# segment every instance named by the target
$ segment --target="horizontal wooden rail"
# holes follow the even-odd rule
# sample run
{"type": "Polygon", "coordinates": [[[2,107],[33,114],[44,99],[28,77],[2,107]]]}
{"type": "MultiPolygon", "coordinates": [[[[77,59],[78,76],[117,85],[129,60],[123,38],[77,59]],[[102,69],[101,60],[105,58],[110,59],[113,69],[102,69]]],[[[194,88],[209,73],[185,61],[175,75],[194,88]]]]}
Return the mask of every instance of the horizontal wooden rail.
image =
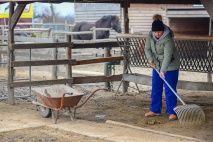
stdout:
{"type": "Polygon", "coordinates": [[[73,35],[78,35],[89,34],[93,34],[93,30],[98,31],[109,31],[112,29],[110,28],[94,28],[94,27],[90,29],[92,31],[88,31],[74,32],[56,32],[58,31],[52,33],[55,34],[60,34],[73,35]]]}
{"type": "Polygon", "coordinates": [[[92,27],[90,30],[103,31],[109,31],[113,29],[111,28],[100,28],[92,27]]]}
{"type": "MultiPolygon", "coordinates": [[[[111,38],[108,39],[102,39],[88,40],[76,40],[78,39],[71,40],[75,43],[73,44],[87,44],[102,43],[110,43],[114,42],[112,43],[117,42],[117,39],[111,38]]],[[[58,41],[62,41],[64,40],[60,40],[58,41]]]]}
{"type": "MultiPolygon", "coordinates": [[[[42,23],[18,23],[15,25],[20,26],[32,26],[30,25],[42,26],[44,24],[42,23]]],[[[8,27],[8,25],[0,25],[0,26],[4,27],[8,27]]]]}
{"type": "Polygon", "coordinates": [[[11,87],[23,87],[34,86],[47,85],[62,84],[68,84],[66,83],[72,84],[73,82],[73,78],[69,79],[65,79],[49,80],[33,81],[17,82],[15,82],[9,83],[10,88],[11,87]]]}
{"type": "Polygon", "coordinates": [[[74,77],[70,79],[61,79],[53,80],[31,81],[19,82],[15,82],[9,83],[9,86],[12,87],[23,87],[32,86],[47,85],[62,84],[66,84],[68,83],[73,84],[77,84],[92,83],[105,82],[116,81],[120,81],[122,79],[122,75],[120,74],[121,75],[106,76],[95,76],[79,77],[74,77]]]}
{"type": "Polygon", "coordinates": [[[72,47],[73,45],[73,43],[67,42],[62,42],[58,43],[35,43],[31,44],[33,43],[28,44],[30,43],[26,44],[12,44],[12,48],[15,49],[33,49],[46,48],[50,48],[65,47],[72,47]]]}
{"type": "Polygon", "coordinates": [[[122,77],[122,75],[114,75],[112,76],[95,76],[79,77],[73,77],[73,84],[80,84],[91,83],[106,82],[121,81],[122,77]]]}
{"type": "Polygon", "coordinates": [[[82,32],[66,32],[67,35],[77,35],[88,34],[92,34],[94,32],[90,31],[86,31],[82,32]]]}
{"type": "MultiPolygon", "coordinates": [[[[30,37],[18,36],[14,36],[14,41],[16,41],[16,43],[19,42],[26,42],[27,40],[28,44],[31,42],[31,44],[40,43],[55,43],[55,40],[51,38],[40,38],[30,37]]],[[[7,41],[8,40],[8,36],[4,35],[5,36],[1,35],[0,36],[0,41],[7,41]]],[[[50,48],[52,47],[48,47],[46,48],[50,48]]]]}
{"type": "Polygon", "coordinates": [[[13,61],[11,64],[12,67],[16,67],[31,66],[36,66],[51,65],[55,65],[70,64],[75,64],[76,62],[76,60],[75,59],[71,59],[71,60],[66,59],[64,60],[44,60],[28,61],[13,61]]]}
{"type": "MultiPolygon", "coordinates": [[[[51,28],[25,28],[23,29],[14,29],[14,32],[37,32],[35,31],[39,32],[42,32],[51,30],[51,28]]],[[[4,31],[8,31],[8,29],[4,29],[4,31]]]]}
{"type": "Polygon", "coordinates": [[[94,63],[109,62],[115,61],[119,61],[124,59],[123,56],[118,56],[116,57],[107,57],[103,58],[91,59],[85,60],[75,61],[77,62],[73,64],[73,66],[76,65],[90,64],[94,63]]]}
{"type": "Polygon", "coordinates": [[[0,54],[7,54],[7,51],[0,51],[0,54]]]}
{"type": "Polygon", "coordinates": [[[118,41],[112,41],[104,42],[98,41],[100,42],[88,43],[74,43],[73,48],[74,49],[90,48],[94,48],[107,47],[119,47],[118,43],[116,42],[118,41]]]}

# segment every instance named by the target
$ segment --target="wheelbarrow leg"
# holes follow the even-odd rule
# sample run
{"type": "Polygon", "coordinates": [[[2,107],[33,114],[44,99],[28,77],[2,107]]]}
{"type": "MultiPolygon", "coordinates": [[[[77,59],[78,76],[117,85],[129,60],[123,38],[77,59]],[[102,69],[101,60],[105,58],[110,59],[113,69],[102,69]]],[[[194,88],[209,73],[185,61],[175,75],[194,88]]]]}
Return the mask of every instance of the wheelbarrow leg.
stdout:
{"type": "Polygon", "coordinates": [[[58,117],[59,111],[59,110],[57,110],[56,113],[55,123],[56,125],[58,117]]]}
{"type": "Polygon", "coordinates": [[[55,125],[57,122],[59,111],[60,110],[52,110],[52,120],[55,125]],[[55,120],[54,121],[54,119],[55,119],[55,120]]]}
{"type": "Polygon", "coordinates": [[[72,122],[74,119],[73,115],[72,117],[72,112],[70,108],[71,107],[68,107],[69,113],[71,120],[72,122]]]}
{"type": "Polygon", "coordinates": [[[74,108],[74,120],[76,116],[76,109],[78,108],[74,108]]]}

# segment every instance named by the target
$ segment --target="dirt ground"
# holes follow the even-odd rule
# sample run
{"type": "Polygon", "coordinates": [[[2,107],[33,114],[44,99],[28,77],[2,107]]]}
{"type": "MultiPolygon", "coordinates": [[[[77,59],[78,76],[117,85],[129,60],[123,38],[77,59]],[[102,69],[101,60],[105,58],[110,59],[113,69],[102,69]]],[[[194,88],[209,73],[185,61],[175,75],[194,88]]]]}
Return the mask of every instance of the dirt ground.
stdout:
{"type": "MultiPolygon", "coordinates": [[[[200,106],[204,111],[206,119],[205,123],[203,125],[195,126],[184,126],[180,125],[179,121],[168,121],[168,116],[165,112],[165,100],[163,97],[163,115],[149,118],[145,117],[144,114],[149,111],[150,99],[150,94],[151,86],[140,86],[141,93],[139,94],[133,89],[129,90],[128,94],[123,95],[120,93],[115,96],[115,91],[99,91],[91,98],[90,98],[88,102],[80,108],[77,109],[76,120],[82,120],[90,123],[94,122],[100,124],[105,123],[109,120],[116,122],[150,130],[171,134],[193,138],[202,141],[211,142],[213,139],[213,92],[208,91],[200,91],[184,90],[178,89],[178,93],[184,101],[188,104],[196,104],[200,106]]],[[[63,131],[57,128],[52,128],[45,126],[38,126],[40,127],[26,128],[15,130],[11,129],[5,130],[0,131],[0,141],[4,142],[8,141],[21,142],[63,142],[72,140],[73,141],[81,141],[100,142],[104,141],[108,142],[109,140],[101,138],[85,136],[80,134],[63,131]]],[[[0,105],[0,110],[4,116],[0,117],[0,125],[4,125],[4,121],[10,121],[11,116],[18,122],[22,120],[21,114],[17,114],[18,110],[23,109],[26,114],[27,114],[25,118],[26,120],[30,121],[30,118],[34,118],[40,121],[44,121],[48,123],[52,122],[51,118],[46,119],[39,116],[39,112],[35,110],[35,106],[31,103],[23,103],[21,102],[16,104],[17,107],[5,107],[4,103],[3,101],[3,105],[0,105]],[[6,117],[10,120],[5,120],[6,117]]],[[[77,85],[73,86],[76,90],[83,91],[89,93],[93,90],[98,87],[102,87],[103,84],[99,84],[81,85],[77,85]]],[[[65,110],[59,112],[58,124],[71,121],[65,110]]],[[[202,80],[204,76],[196,76],[198,80],[202,80]]],[[[80,105],[87,96],[84,96],[79,103],[80,105]]],[[[187,74],[182,72],[182,78],[188,77],[183,75],[187,74]]],[[[95,129],[100,129],[99,124],[95,129]]],[[[148,72],[146,70],[141,72],[148,72]]],[[[178,105],[181,105],[180,101],[178,105]]],[[[184,139],[179,141],[185,141],[184,139]]],[[[44,73],[41,75],[45,76],[44,73]]],[[[77,68],[79,70],[82,68],[77,68]]]]}
{"type": "MultiPolygon", "coordinates": [[[[78,133],[73,133],[61,130],[47,127],[43,126],[39,127],[33,128],[20,129],[7,132],[3,132],[0,134],[1,142],[70,142],[70,140],[77,142],[87,141],[92,142],[104,142],[107,140],[103,140],[98,138],[94,138],[83,135],[77,134],[78,133]]],[[[109,140],[108,142],[110,142],[109,140]]]]}

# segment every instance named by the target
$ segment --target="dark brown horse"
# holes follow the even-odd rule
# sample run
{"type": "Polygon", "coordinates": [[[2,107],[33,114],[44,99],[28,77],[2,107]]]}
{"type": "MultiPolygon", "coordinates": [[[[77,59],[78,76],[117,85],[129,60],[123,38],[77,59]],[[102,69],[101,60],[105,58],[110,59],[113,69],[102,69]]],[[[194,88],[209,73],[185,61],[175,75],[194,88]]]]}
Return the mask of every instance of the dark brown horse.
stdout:
{"type": "MultiPolygon", "coordinates": [[[[109,16],[104,16],[100,19],[98,20],[94,23],[83,22],[77,23],[74,27],[73,31],[75,32],[86,31],[91,31],[89,30],[93,27],[100,28],[111,28],[115,30],[116,32],[121,33],[121,27],[120,23],[119,18],[118,16],[108,15],[109,16]]],[[[96,32],[96,39],[100,39],[109,38],[110,33],[108,32],[110,31],[103,31],[99,30],[97,31],[96,32]]],[[[80,35],[74,35],[74,39],[83,40],[90,40],[94,37],[93,36],[92,34],[84,34],[80,35]]]]}

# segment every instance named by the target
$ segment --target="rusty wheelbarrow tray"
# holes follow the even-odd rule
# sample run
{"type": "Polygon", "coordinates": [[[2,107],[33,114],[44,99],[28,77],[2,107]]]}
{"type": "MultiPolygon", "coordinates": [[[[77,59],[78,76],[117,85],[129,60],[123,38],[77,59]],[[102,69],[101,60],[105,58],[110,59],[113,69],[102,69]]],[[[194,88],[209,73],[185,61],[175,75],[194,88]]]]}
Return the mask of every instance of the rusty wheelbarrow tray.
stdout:
{"type": "Polygon", "coordinates": [[[74,89],[65,85],[53,85],[55,86],[47,87],[33,88],[32,90],[34,91],[36,99],[32,102],[34,104],[38,106],[38,109],[41,116],[47,118],[51,116],[52,114],[52,117],[53,123],[57,123],[58,115],[59,111],[64,108],[68,108],[70,115],[72,121],[74,117],[75,119],[76,109],[82,107],[89,99],[94,93],[100,90],[107,90],[107,88],[98,88],[92,91],[84,101],[79,105],[78,104],[84,94],[80,93],[74,89]],[[70,108],[74,109],[74,111],[73,116],[70,108]]]}

